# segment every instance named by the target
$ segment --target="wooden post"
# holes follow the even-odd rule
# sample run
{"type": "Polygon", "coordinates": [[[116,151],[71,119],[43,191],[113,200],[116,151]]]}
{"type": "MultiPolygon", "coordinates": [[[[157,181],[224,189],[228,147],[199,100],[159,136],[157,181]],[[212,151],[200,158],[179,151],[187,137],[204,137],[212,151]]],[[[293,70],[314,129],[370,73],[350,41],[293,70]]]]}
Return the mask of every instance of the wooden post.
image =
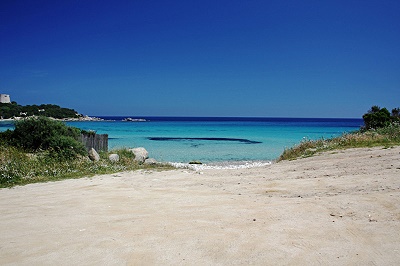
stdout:
{"type": "Polygon", "coordinates": [[[88,151],[92,148],[93,148],[98,152],[102,151],[107,152],[108,150],[108,134],[94,134],[96,133],[84,134],[82,132],[81,137],[81,141],[84,145],[88,151]]]}

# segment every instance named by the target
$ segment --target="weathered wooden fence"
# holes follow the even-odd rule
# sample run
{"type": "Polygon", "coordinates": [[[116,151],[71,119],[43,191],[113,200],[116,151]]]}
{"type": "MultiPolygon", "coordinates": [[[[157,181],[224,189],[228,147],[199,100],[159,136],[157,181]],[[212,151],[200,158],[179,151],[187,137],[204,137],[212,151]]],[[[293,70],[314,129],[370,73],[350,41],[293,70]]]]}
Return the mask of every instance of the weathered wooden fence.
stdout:
{"type": "Polygon", "coordinates": [[[107,152],[108,150],[108,134],[96,134],[90,133],[88,134],[81,134],[81,141],[85,146],[88,151],[92,148],[93,148],[98,152],[102,151],[107,152]]]}

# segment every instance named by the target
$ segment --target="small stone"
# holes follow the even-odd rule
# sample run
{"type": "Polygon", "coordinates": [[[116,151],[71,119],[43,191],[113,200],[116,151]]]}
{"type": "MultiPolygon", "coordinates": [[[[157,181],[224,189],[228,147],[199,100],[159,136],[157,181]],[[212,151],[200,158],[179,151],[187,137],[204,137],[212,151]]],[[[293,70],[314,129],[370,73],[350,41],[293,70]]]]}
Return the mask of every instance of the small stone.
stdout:
{"type": "Polygon", "coordinates": [[[110,154],[109,156],[109,160],[112,162],[118,162],[119,160],[119,155],[117,154],[110,154]]]}
{"type": "Polygon", "coordinates": [[[154,165],[158,163],[154,158],[149,158],[145,160],[144,163],[144,164],[149,165],[154,165]]]}

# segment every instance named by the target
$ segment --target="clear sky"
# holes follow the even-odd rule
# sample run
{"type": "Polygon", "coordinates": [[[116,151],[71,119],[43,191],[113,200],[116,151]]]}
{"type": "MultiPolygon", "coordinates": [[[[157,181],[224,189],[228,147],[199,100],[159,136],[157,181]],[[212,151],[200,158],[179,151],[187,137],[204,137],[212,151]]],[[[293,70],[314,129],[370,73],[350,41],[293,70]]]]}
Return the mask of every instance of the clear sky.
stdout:
{"type": "Polygon", "coordinates": [[[0,4],[0,93],[10,94],[12,100],[22,105],[51,103],[74,109],[81,113],[90,115],[173,116],[249,116],[272,117],[361,117],[373,104],[390,109],[400,106],[400,0],[292,1],[244,0],[181,0],[80,1],[2,0],[0,4]]]}

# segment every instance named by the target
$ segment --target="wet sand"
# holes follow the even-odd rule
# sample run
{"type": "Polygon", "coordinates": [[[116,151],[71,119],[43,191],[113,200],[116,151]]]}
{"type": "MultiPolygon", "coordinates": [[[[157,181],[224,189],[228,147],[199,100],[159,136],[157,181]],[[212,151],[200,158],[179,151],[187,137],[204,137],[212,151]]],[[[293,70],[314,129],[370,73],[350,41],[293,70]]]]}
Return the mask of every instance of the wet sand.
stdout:
{"type": "Polygon", "coordinates": [[[331,152],[310,158],[282,162],[259,168],[228,170],[204,170],[200,172],[189,170],[127,172],[81,179],[28,185],[9,189],[0,189],[0,265],[245,265],[398,265],[400,261],[400,147],[390,149],[372,148],[331,152]]]}

